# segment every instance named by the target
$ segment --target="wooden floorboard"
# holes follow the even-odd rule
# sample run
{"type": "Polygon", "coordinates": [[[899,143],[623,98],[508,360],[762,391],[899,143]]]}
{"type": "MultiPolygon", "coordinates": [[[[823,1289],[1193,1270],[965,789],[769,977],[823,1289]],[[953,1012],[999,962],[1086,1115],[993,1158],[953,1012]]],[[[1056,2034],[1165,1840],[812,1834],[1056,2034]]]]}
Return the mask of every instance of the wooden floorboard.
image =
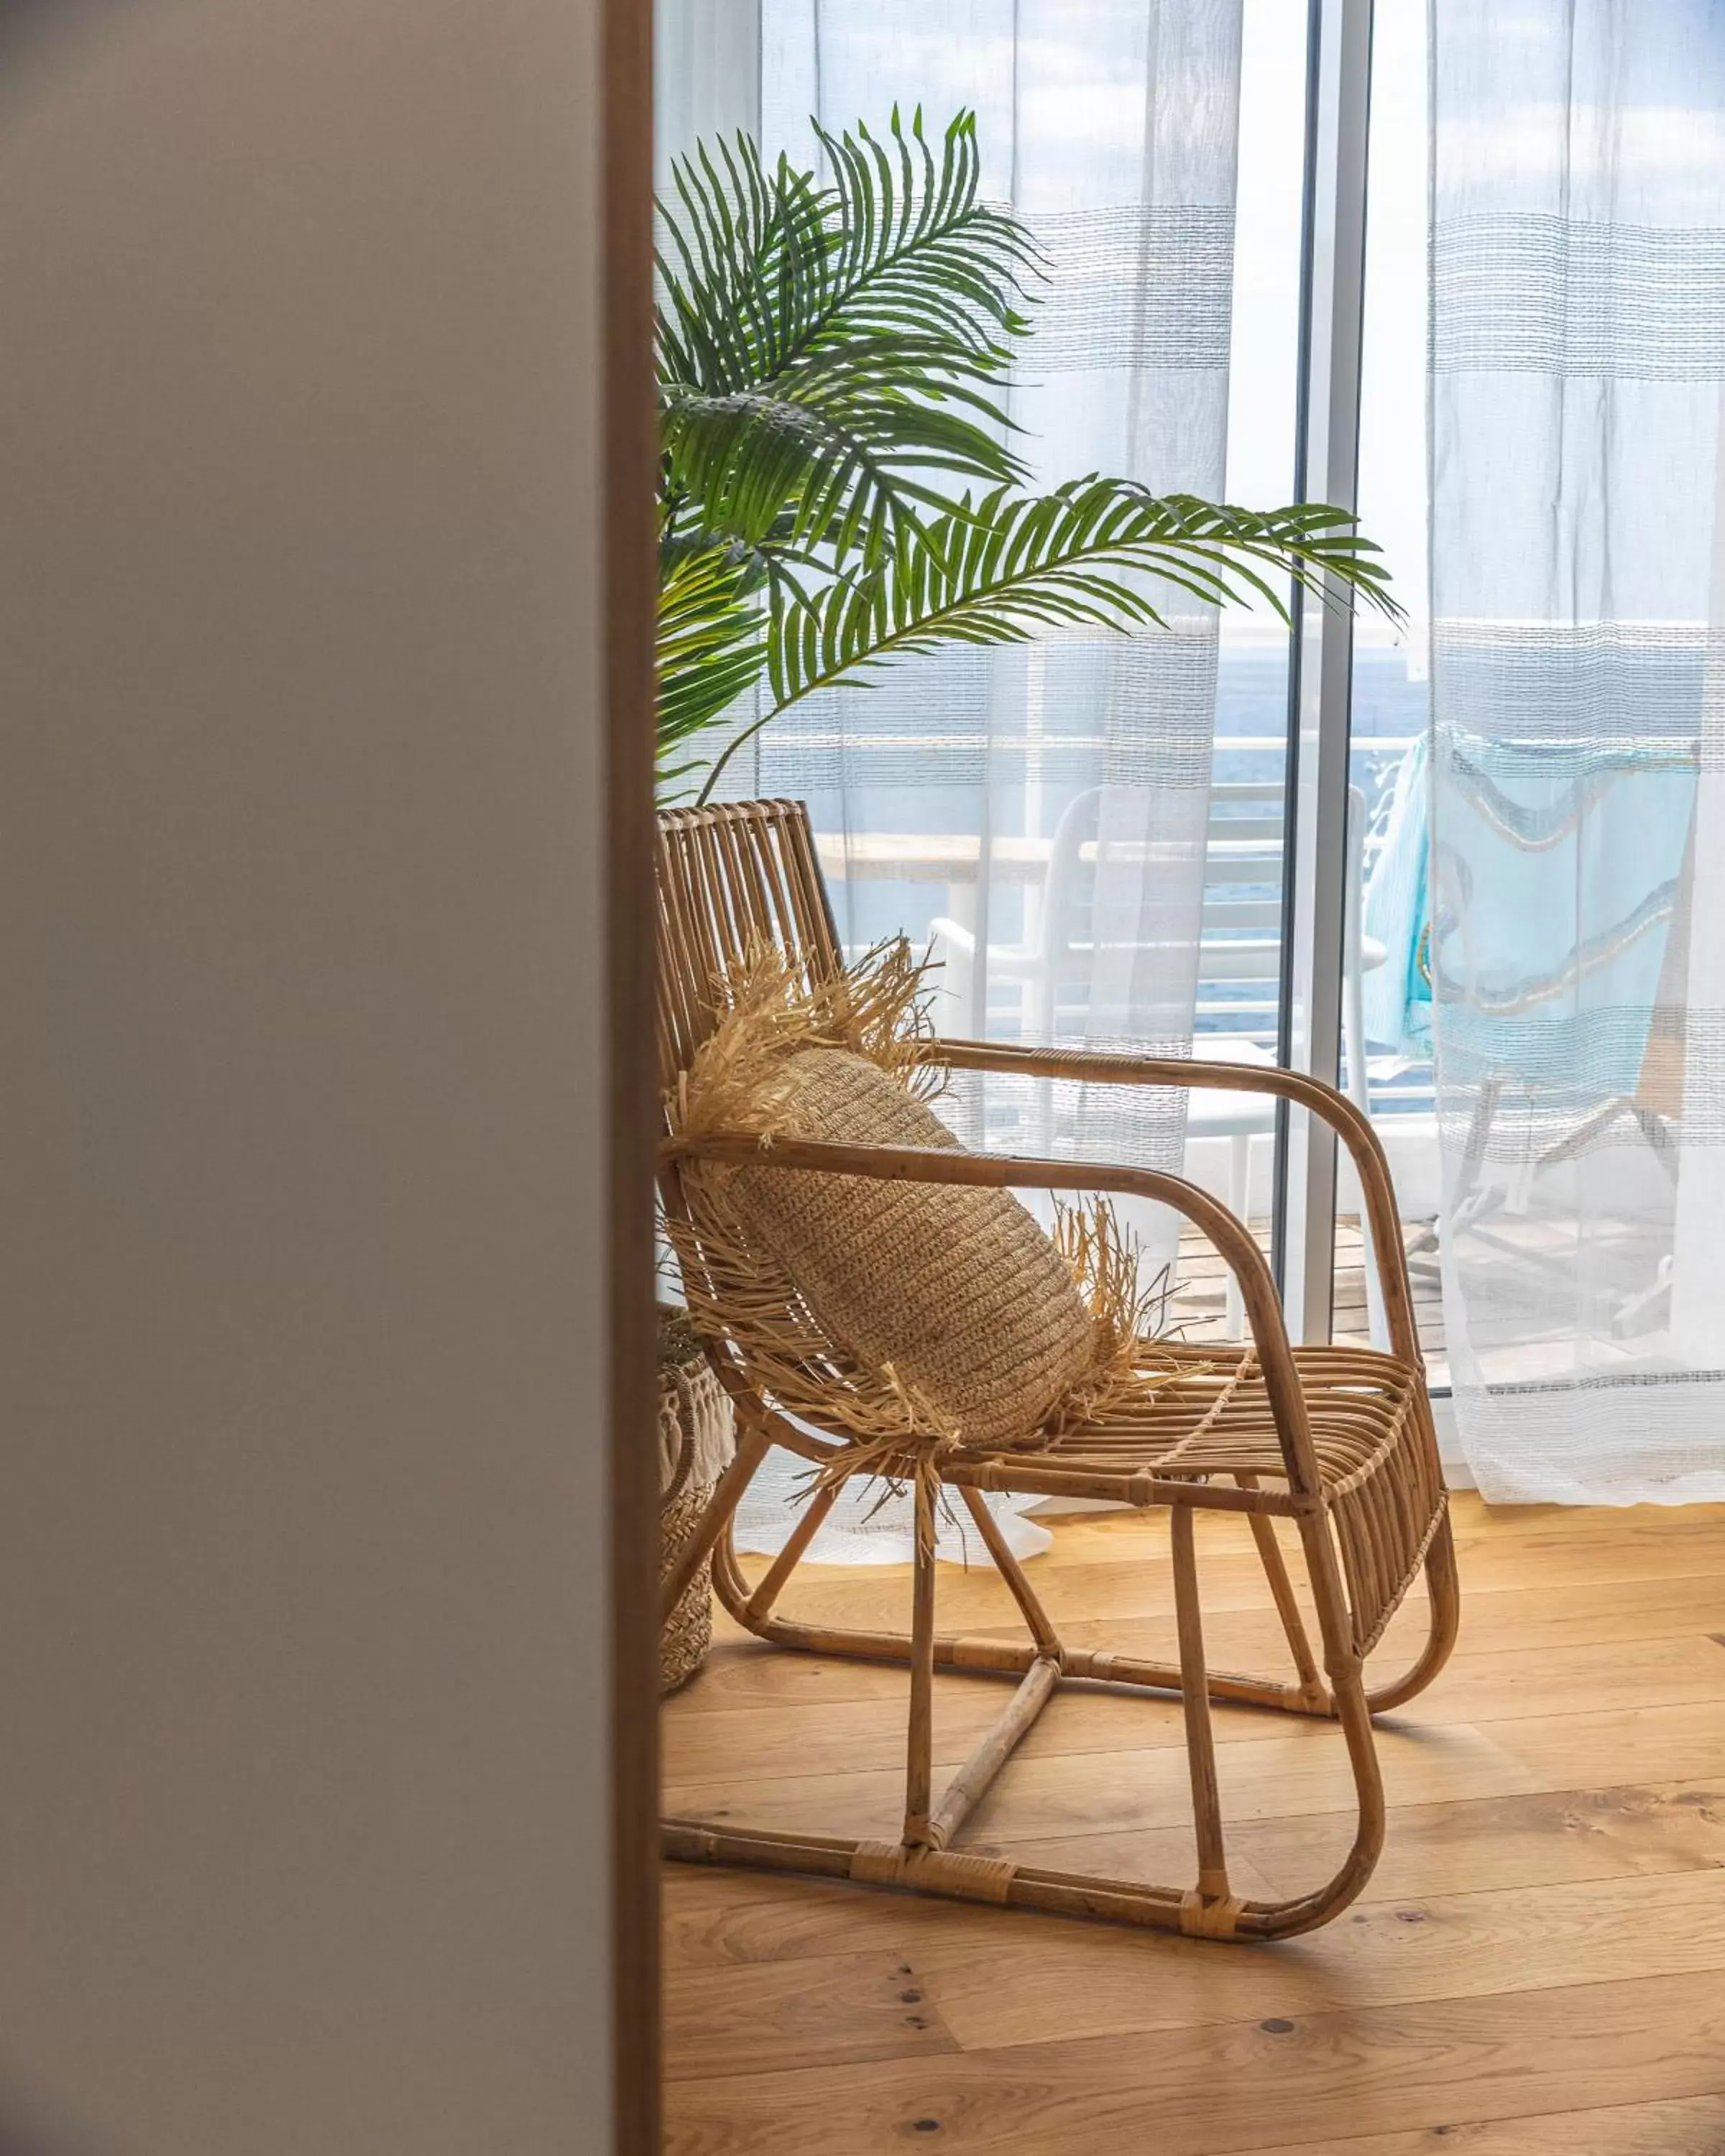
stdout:
{"type": "Polygon", "coordinates": [[[946,2055],[937,2060],[795,2067],[680,2082],[670,2090],[670,2156],[901,2156],[907,2144],[987,2152],[1079,2152],[1086,2156],[1228,2156],[1287,2145],[1291,2131],[1321,2149],[1363,2135],[1587,2111],[1725,2091],[1725,1986],[1714,1972],[1251,2021],[946,2055]]]}
{"type": "Polygon", "coordinates": [[[975,1931],[920,1929],[901,1946],[680,1973],[670,1989],[675,2071],[693,2075],[767,2071],[827,2059],[918,2056],[939,2049],[992,2051],[1178,2028],[1453,1999],[1490,1997],[1725,1968],[1725,1871],[1710,1871],[1370,1905],[1328,1930],[1280,1951],[1217,1954],[1208,1943],[1169,1940],[1147,1957],[1136,1935],[1065,1925],[997,1941],[983,1953],[975,1931]]]}
{"type": "MultiPolygon", "coordinates": [[[[1444,2149],[1461,2156],[1721,2156],[1725,2150],[1725,2096],[1703,2097],[1471,2124],[1435,2133],[1423,2129],[1322,2143],[1329,2156],[1435,2156],[1444,2149]]],[[[1278,2145],[1260,2156],[1317,2156],[1312,2143],[1278,2145]]]]}
{"type": "MultiPolygon", "coordinates": [[[[1409,2156],[1444,2148],[1491,2156],[1725,2156],[1725,1509],[1569,1512],[1547,1507],[1491,1512],[1470,1496],[1455,1506],[1466,1608],[1461,1647],[1438,1686],[1380,1725],[1390,1825],[1385,1856],[1361,1902],[1328,1929],[1280,1947],[1227,1947],[753,1872],[670,1866],[666,1878],[668,2156],[898,2156],[912,2146],[1006,2156],[1409,2156]]],[[[897,1670],[764,1650],[722,1623],[713,1662],[665,1713],[667,1796],[675,1810],[845,1834],[896,1831],[906,1680],[897,1670]]],[[[1183,1882],[1194,1860],[1178,1714],[1168,1702],[1093,1687],[1059,1696],[966,1827],[965,1845],[1034,1864],[1183,1882]]],[[[1218,1714],[1218,1762],[1240,1890],[1272,1897],[1318,1882],[1347,1846],[1350,1785],[1334,1729],[1237,1709],[1218,1714]]],[[[1166,1532],[1156,1521],[1094,1515],[1060,1522],[1032,1575],[1074,1642],[1161,1656],[1173,1646],[1166,1532]]],[[[1202,1550],[1213,1658],[1277,1674],[1278,1631],[1240,1522],[1208,1523],[1202,1550]]],[[[830,1623],[901,1624],[904,1576],[805,1569],[786,1599],[830,1623]]],[[[937,1684],[937,1758],[955,1763],[1006,1697],[990,1680],[947,1676],[937,1684]]],[[[941,1570],[942,1625],[1014,1635],[999,1584],[981,1566],[941,1570]]],[[[1409,1610],[1384,1652],[1412,1652],[1420,1611],[1409,1610]]]]}

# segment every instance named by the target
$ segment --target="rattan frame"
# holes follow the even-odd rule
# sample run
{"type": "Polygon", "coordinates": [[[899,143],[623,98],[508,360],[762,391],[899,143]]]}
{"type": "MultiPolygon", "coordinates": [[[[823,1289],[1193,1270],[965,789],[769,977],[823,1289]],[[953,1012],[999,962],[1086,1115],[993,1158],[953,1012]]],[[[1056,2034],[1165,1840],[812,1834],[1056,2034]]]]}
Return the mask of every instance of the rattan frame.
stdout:
{"type": "MultiPolygon", "coordinates": [[[[775,1611],[833,1497],[812,1497],[782,1553],[752,1588],[737,1564],[729,1532],[737,1504],[772,1444],[824,1465],[844,1453],[843,1433],[824,1438],[786,1421],[750,1383],[742,1357],[716,1336],[707,1351],[737,1409],[737,1452],[663,1590],[670,1609],[711,1553],[716,1590],[732,1616],[763,1640],[794,1650],[909,1665],[904,1825],[897,1842],[666,1820],[663,1846],[675,1858],[808,1873],[1222,1938],[1285,1938],[1330,1922],[1361,1892],[1382,1850],[1386,1813],[1371,1717],[1415,1696],[1441,1670],[1456,1636],[1460,1600],[1452,1538],[1391,1182],[1369,1120],[1341,1093],[1300,1074],[1260,1068],[937,1040],[928,1054],[952,1068],[1127,1084],[1260,1091],[1307,1107],[1337,1130],[1359,1172],[1392,1352],[1291,1347],[1273,1281],[1254,1237],[1222,1204],[1179,1177],[1130,1168],[902,1147],[837,1146],[778,1138],[766,1155],[753,1135],[665,1141],[660,1153],[661,1198],[671,1219],[687,1221],[680,1168],[690,1157],[886,1178],[1138,1195],[1167,1204],[1202,1229],[1240,1282],[1250,1345],[1187,1353],[1181,1379],[1131,1419],[1080,1430],[1035,1449],[939,1454],[934,1472],[916,1478],[919,1529],[907,1633],[811,1626],[775,1611]],[[1019,1865],[954,1845],[967,1817],[1057,1688],[1086,1681],[1178,1695],[1183,1703],[1198,1853],[1194,1882],[1168,1887],[1019,1865]],[[1230,1884],[1210,1711],[1217,1702],[1334,1719],[1341,1726],[1356,1789],[1357,1823],[1350,1851],[1333,1876],[1312,1892],[1275,1902],[1238,1896],[1230,1884]],[[982,1500],[985,1491],[1112,1499],[1170,1514],[1179,1665],[1065,1646],[982,1500]],[[1295,1667],[1292,1681],[1211,1672],[1204,1655],[1194,1527],[1199,1508],[1247,1515],[1295,1667]],[[936,1633],[932,1513],[938,1482],[957,1493],[1012,1593],[1029,1635],[1024,1645],[936,1633]],[[936,1669],[1019,1678],[1012,1700],[936,1800],[932,1764],[932,1681],[936,1669]],[[1399,1678],[1368,1688],[1364,1663],[1422,1568],[1431,1616],[1423,1651],[1399,1678]],[[1294,1522],[1318,1620],[1320,1652],[1308,1640],[1274,1522],[1294,1522]]],[[[723,976],[763,941],[782,947],[814,984],[842,971],[841,951],[802,804],[779,800],[663,812],[659,820],[660,1076],[670,1091],[718,1019],[723,976]]]]}

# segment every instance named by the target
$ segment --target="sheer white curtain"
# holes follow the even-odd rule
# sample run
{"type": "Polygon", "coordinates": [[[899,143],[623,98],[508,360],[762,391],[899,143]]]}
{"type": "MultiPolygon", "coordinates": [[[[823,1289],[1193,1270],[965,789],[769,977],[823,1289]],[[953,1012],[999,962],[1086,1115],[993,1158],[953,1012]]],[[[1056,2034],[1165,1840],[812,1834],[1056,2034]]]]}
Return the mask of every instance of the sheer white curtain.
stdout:
{"type": "Polygon", "coordinates": [[[1725,1499],[1725,523],[1721,517],[1720,418],[1725,388],[1725,9],[1714,0],[1443,0],[1431,10],[1434,117],[1432,423],[1434,784],[1430,947],[1445,1176],[1445,1302],[1461,1439],[1488,1498],[1618,1502],[1725,1499]]]}
{"type": "Polygon", "coordinates": [[[664,194],[674,158],[685,154],[700,141],[743,133],[757,137],[760,131],[761,50],[761,0],[655,0],[655,188],[664,194]]]}
{"type": "MultiPolygon", "coordinates": [[[[962,107],[976,110],[987,195],[1014,204],[1047,251],[1050,275],[1029,358],[1010,400],[1020,450],[1044,484],[1101,471],[1219,495],[1225,467],[1242,0],[667,0],[660,26],[662,151],[715,125],[757,126],[765,151],[818,162],[810,117],[834,131],[921,106],[932,133],[962,107]],[[737,62],[758,25],[758,80],[737,62]]],[[[1214,722],[1218,638],[1215,614],[1171,589],[1159,597],[1169,630],[1132,639],[1065,636],[1001,652],[963,649],[903,661],[864,688],[825,692],[777,721],[732,759],[723,793],[800,797],[810,806],[846,947],[857,951],[897,932],[937,945],[944,1030],[1185,1052],[1192,1035],[1214,722]]],[[[950,1096],[946,1109],[969,1141],[1179,1169],[1185,1133],[1181,1096],[996,1081],[950,1096]]],[[[841,1503],[811,1553],[850,1562],[906,1554],[904,1508],[862,1491],[841,1503]]],[[[738,1522],[745,1546],[772,1548],[783,1537],[797,1468],[762,1476],[738,1522]]],[[[1148,1209],[1134,1223],[1153,1266],[1173,1255],[1171,1220],[1148,1209]]],[[[1020,1548],[1036,1547],[1042,1531],[1015,1521],[1020,1548]]]]}
{"type": "MultiPolygon", "coordinates": [[[[921,941],[941,919],[963,932],[943,942],[947,1029],[1185,1049],[1192,1029],[1218,660],[1217,616],[1171,590],[1163,598],[1170,629],[1132,639],[1074,635],[1005,651],[956,650],[899,664],[870,686],[829,691],[773,722],[726,790],[806,798],[824,847],[842,935],[855,947],[902,930],[921,941]],[[1048,872],[1064,818],[1068,839],[1098,829],[1077,872],[1050,893],[1048,872]],[[1076,919],[1052,968],[1034,963],[1050,900],[1076,919]],[[975,858],[952,866],[931,837],[972,841],[975,858]]],[[[763,0],[762,126],[767,149],[814,157],[809,116],[834,130],[920,104],[932,129],[962,106],[977,111],[985,193],[1013,203],[1045,248],[1052,272],[1023,375],[1009,401],[1020,449],[1043,484],[1100,470],[1216,495],[1224,475],[1240,30],[1237,0],[763,0]]],[[[991,1104],[988,1121],[1030,1122],[1093,1154],[1178,1167],[1183,1101],[1111,1090],[1054,1105],[991,1104]]]]}
{"type": "MultiPolygon", "coordinates": [[[[1215,616],[1168,592],[1168,632],[1128,639],[1070,636],[1002,652],[958,650],[897,665],[870,688],[828,692],[773,723],[734,764],[726,792],[798,796],[810,804],[846,946],[859,950],[891,932],[937,943],[944,1030],[1185,1052],[1192,1035],[1219,654],[1215,616]]],[[[987,194],[1014,204],[1046,249],[1051,276],[1012,408],[1022,451],[1042,484],[1100,471],[1218,495],[1224,475],[1241,0],[761,0],[762,142],[814,160],[810,116],[834,131],[921,105],[932,131],[962,107],[976,110],[987,194]]],[[[970,1142],[1179,1168],[1185,1132],[1179,1096],[996,1081],[949,1097],[947,1111],[970,1142]]],[[[906,1553],[904,1508],[860,1491],[824,1531],[814,1553],[850,1559],[906,1553]]],[[[762,1480],[739,1524],[740,1540],[762,1548],[782,1539],[788,1471],[762,1480]]],[[[1135,1224],[1153,1266],[1173,1255],[1170,1222],[1147,1209],[1135,1224]]],[[[1037,1547],[1043,1531],[1013,1521],[1020,1548],[1037,1547]]]]}

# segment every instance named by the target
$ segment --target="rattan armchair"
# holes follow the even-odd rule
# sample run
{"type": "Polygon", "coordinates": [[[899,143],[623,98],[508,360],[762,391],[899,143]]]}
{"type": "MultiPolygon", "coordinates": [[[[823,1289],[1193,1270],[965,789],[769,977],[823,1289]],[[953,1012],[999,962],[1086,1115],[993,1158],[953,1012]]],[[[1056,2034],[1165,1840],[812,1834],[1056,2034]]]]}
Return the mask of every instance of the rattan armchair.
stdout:
{"type": "MultiPolygon", "coordinates": [[[[1271,1273],[1252,1235],[1223,1204],[1183,1178],[1129,1167],[778,1139],[766,1155],[752,1135],[666,1141],[661,1153],[661,1199],[672,1220],[687,1219],[680,1172],[692,1152],[783,1171],[1128,1194],[1164,1203],[1202,1229],[1239,1280],[1250,1332],[1245,1346],[1167,1350],[1181,1366],[1176,1380],[1127,1414],[1069,1430],[1034,1449],[942,1453],[937,1478],[967,1509],[1016,1603],[1028,1635],[1023,1645],[936,1632],[932,1514],[937,1477],[916,1477],[917,1545],[906,1633],[815,1627],[775,1614],[779,1598],[833,1502],[830,1491],[810,1498],[782,1552],[752,1587],[737,1564],[729,1532],[737,1504],[772,1444],[825,1466],[849,1440],[788,1421],[757,1387],[721,1327],[710,1328],[707,1351],[737,1409],[737,1453],[664,1590],[670,1609],[711,1551],[716,1589],[730,1614],[759,1638],[790,1650],[908,1664],[910,1691],[903,1826],[896,1842],[669,1819],[664,1844],[671,1857],[819,1875],[1224,1938],[1282,1938],[1329,1922],[1361,1891],[1380,1852],[1386,1816],[1371,1717],[1420,1691],[1441,1669],[1454,1641],[1460,1603],[1445,1498],[1388,1169],[1369,1122],[1350,1101],[1315,1081],[1277,1070],[942,1040],[931,1052],[954,1069],[1127,1084],[1264,1091],[1306,1106],[1336,1128],[1359,1171],[1392,1352],[1290,1346],[1271,1273]],[[1178,1696],[1183,1703],[1197,1840],[1197,1877],[1168,1887],[1015,1864],[958,1845],[965,1820],[1055,1690],[1085,1680],[1178,1696]],[[1210,1713],[1218,1702],[1338,1722],[1358,1795],[1352,1849],[1333,1877],[1316,1891],[1275,1902],[1236,1894],[1229,1877],[1210,1713]],[[986,1492],[1112,1499],[1169,1513],[1178,1666],[1064,1644],[983,1501],[986,1492]],[[1193,1532],[1199,1508],[1245,1514],[1287,1640],[1293,1673],[1283,1680],[1211,1672],[1206,1661],[1193,1532]],[[932,1763],[932,1682],[937,1669],[1019,1680],[994,1726],[936,1797],[932,1763]],[[1366,1661],[1422,1567],[1429,1582],[1430,1631],[1413,1667],[1386,1683],[1368,1685],[1366,1661]],[[1318,1647],[1310,1643],[1274,1522],[1294,1522],[1319,1625],[1318,1647]]],[[[664,813],[659,821],[660,1059],[669,1091],[718,1020],[724,976],[764,941],[778,945],[814,983],[838,974],[844,963],[803,807],[760,802],[664,813]]],[[[820,1366],[845,1384],[844,1350],[829,1342],[820,1366]]]]}

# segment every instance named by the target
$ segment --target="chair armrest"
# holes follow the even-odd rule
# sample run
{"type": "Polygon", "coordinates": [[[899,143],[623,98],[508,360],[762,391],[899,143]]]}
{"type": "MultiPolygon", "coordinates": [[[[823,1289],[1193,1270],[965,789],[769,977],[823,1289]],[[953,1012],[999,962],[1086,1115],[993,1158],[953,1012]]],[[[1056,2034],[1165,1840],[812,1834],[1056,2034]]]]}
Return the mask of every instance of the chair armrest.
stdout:
{"type": "Polygon", "coordinates": [[[966,1025],[978,1023],[973,1003],[976,973],[976,937],[971,929],[948,916],[938,916],[929,925],[928,961],[937,978],[930,984],[953,1024],[966,1025]]]}
{"type": "Polygon", "coordinates": [[[1294,1493],[1321,1497],[1322,1487],[1306,1404],[1273,1278],[1254,1236],[1219,1200],[1183,1178],[1162,1172],[1112,1164],[973,1152],[954,1148],[850,1145],[777,1137],[765,1146],[757,1133],[717,1133],[664,1140],[659,1148],[661,1167],[674,1173],[682,1162],[696,1159],[763,1168],[859,1176],[879,1180],[1122,1194],[1161,1202],[1194,1223],[1209,1237],[1240,1283],[1255,1351],[1276,1423],[1284,1441],[1294,1493]]]}
{"type": "Polygon", "coordinates": [[[1115,1054],[1102,1050],[1014,1047],[1009,1045],[936,1038],[923,1045],[927,1060],[951,1068],[1075,1080],[1086,1083],[1128,1084],[1270,1094],[1308,1109],[1334,1129],[1350,1152],[1360,1180],[1394,1353],[1418,1368],[1422,1365],[1394,1194],[1383,1147],[1368,1116],[1340,1091],[1307,1075],[1274,1067],[1115,1054]]]}
{"type": "Polygon", "coordinates": [[[973,957],[976,948],[976,936],[973,929],[948,916],[937,916],[930,922],[929,938],[932,947],[945,942],[966,956],[973,957]]]}

